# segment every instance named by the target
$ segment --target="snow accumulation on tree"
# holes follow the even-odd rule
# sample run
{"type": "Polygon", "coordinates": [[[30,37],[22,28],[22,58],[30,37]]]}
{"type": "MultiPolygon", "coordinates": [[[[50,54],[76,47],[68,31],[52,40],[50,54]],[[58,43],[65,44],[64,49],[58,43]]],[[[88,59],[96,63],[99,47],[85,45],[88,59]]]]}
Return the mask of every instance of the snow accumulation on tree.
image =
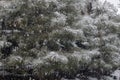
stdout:
{"type": "MultiPolygon", "coordinates": [[[[64,79],[81,80],[119,80],[120,78],[120,39],[120,16],[117,12],[117,9],[113,5],[106,1],[102,3],[97,0],[0,0],[0,66],[4,66],[10,68],[8,67],[14,66],[22,70],[6,71],[7,72],[17,74],[33,74],[37,76],[41,80],[60,80],[64,79]],[[22,67],[31,69],[31,72],[20,68],[22,67]]],[[[0,68],[0,72],[2,72],[1,70],[0,68]]]]}

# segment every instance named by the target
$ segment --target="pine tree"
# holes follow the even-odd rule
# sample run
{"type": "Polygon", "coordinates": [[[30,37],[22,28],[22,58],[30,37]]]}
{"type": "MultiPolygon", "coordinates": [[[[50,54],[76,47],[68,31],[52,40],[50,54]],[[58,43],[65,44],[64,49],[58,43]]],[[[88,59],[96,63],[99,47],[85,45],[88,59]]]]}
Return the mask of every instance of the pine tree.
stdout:
{"type": "MultiPolygon", "coordinates": [[[[81,78],[85,78],[85,80],[90,77],[95,77],[99,79],[106,75],[110,75],[112,70],[113,71],[120,67],[120,49],[119,51],[120,45],[120,26],[119,21],[116,9],[115,10],[114,6],[107,2],[104,2],[103,4],[96,0],[18,0],[13,4],[15,5],[11,4],[13,10],[4,15],[5,17],[0,17],[1,19],[5,19],[4,24],[6,30],[4,35],[1,33],[2,37],[0,37],[1,43],[5,38],[6,45],[0,46],[1,50],[0,52],[1,60],[3,60],[2,56],[7,53],[2,51],[7,48],[5,46],[10,43],[9,47],[10,47],[11,51],[5,58],[6,61],[3,64],[7,66],[19,66],[29,67],[33,70],[32,73],[39,76],[43,80],[48,78],[49,79],[54,80],[54,78],[60,79],[62,77],[70,79],[77,77],[81,78]],[[11,32],[7,34],[7,30],[12,30],[11,32]],[[11,47],[12,44],[12,49],[11,47]]],[[[24,74],[30,72],[23,70],[19,71],[16,71],[16,73],[24,74]]]]}

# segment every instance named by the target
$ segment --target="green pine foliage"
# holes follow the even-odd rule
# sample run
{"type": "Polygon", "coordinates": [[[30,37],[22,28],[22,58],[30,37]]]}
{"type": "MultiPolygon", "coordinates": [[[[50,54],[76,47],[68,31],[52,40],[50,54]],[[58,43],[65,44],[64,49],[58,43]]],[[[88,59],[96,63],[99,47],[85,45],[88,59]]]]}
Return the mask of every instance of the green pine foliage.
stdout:
{"type": "Polygon", "coordinates": [[[16,0],[16,2],[13,0],[14,4],[11,3],[12,8],[9,9],[15,9],[12,11],[7,11],[5,15],[0,15],[1,23],[1,31],[6,30],[5,32],[1,32],[0,41],[0,57],[1,61],[0,62],[7,66],[19,66],[20,70],[15,71],[15,73],[22,74],[28,73],[25,69],[21,70],[21,65],[25,67],[29,66],[33,69],[32,73],[38,76],[42,80],[48,79],[53,80],[56,78],[59,80],[63,77],[66,78],[74,78],[79,75],[79,77],[86,77],[85,80],[90,77],[95,77],[99,79],[103,76],[110,75],[112,70],[113,71],[120,68],[120,61],[119,63],[120,57],[120,32],[119,34],[120,26],[119,19],[117,18],[116,9],[112,5],[107,2],[103,4],[96,0],[39,0],[16,0]],[[9,52],[5,51],[9,48],[9,52]],[[8,29],[11,32],[7,32],[8,29]],[[2,24],[4,21],[4,25],[2,24]],[[60,75],[58,76],[54,74],[60,75]]]}

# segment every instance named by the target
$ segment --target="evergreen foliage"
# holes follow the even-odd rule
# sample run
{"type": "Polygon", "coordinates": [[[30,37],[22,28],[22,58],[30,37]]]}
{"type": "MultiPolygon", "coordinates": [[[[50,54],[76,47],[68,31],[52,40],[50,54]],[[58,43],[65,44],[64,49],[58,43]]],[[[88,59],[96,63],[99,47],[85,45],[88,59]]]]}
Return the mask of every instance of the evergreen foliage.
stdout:
{"type": "MultiPolygon", "coordinates": [[[[1,7],[2,12],[0,12],[1,25],[0,42],[0,61],[3,65],[8,66],[18,66],[19,68],[22,66],[26,67],[28,66],[32,69],[31,73],[36,75],[42,80],[48,79],[51,80],[55,80],[55,78],[59,80],[62,78],[73,79],[77,77],[83,80],[89,80],[89,77],[95,77],[99,80],[105,76],[109,76],[111,73],[111,71],[115,71],[116,69],[120,68],[120,21],[117,17],[119,17],[116,10],[114,6],[107,2],[104,2],[103,4],[96,0],[11,0],[11,4],[7,7],[1,7]],[[9,9],[6,12],[5,9],[9,9]]],[[[29,71],[23,70],[14,71],[15,73],[22,74],[29,73],[29,71]]]]}

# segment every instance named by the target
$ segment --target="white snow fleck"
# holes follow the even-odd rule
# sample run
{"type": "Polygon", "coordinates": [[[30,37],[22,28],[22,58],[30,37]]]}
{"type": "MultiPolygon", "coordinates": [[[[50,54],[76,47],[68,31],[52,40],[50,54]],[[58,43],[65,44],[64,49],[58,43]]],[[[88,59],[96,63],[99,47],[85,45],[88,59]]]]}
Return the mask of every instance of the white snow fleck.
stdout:
{"type": "Polygon", "coordinates": [[[47,2],[57,2],[57,0],[44,0],[47,2]]]}
{"type": "Polygon", "coordinates": [[[99,55],[101,53],[97,50],[99,49],[95,49],[91,51],[88,50],[84,50],[80,52],[76,51],[74,51],[74,53],[70,56],[77,58],[78,61],[82,61],[83,59],[87,62],[91,61],[91,57],[95,55],[99,55]]]}
{"type": "Polygon", "coordinates": [[[65,24],[66,20],[67,17],[65,15],[58,12],[54,12],[54,13],[56,16],[56,18],[52,18],[51,21],[52,21],[51,25],[55,25],[57,23],[61,24],[65,24]]]}
{"type": "Polygon", "coordinates": [[[97,80],[99,79],[95,78],[89,77],[89,80],[97,80]]]}
{"type": "Polygon", "coordinates": [[[57,62],[61,62],[66,64],[68,61],[67,57],[63,55],[60,55],[56,52],[51,52],[43,59],[50,59],[52,61],[57,62]]]}
{"type": "Polygon", "coordinates": [[[82,29],[75,29],[71,28],[68,26],[63,29],[70,32],[73,34],[74,34],[75,37],[78,38],[84,39],[85,42],[86,40],[82,29]]]}
{"type": "Polygon", "coordinates": [[[73,33],[74,34],[79,34],[80,35],[81,34],[82,36],[83,32],[81,29],[73,29],[69,27],[65,27],[64,29],[73,33]]]}
{"type": "Polygon", "coordinates": [[[7,8],[11,5],[11,2],[9,1],[0,1],[0,6],[4,7],[4,8],[8,7],[7,8]]]}
{"type": "Polygon", "coordinates": [[[24,59],[22,57],[18,56],[11,56],[11,59],[13,59],[17,61],[21,61],[20,62],[24,59]]]}
{"type": "Polygon", "coordinates": [[[5,46],[10,46],[12,44],[10,42],[2,41],[0,41],[0,48],[1,48],[5,46]]]}
{"type": "Polygon", "coordinates": [[[0,66],[4,65],[2,64],[4,63],[0,62],[0,66]]]}
{"type": "Polygon", "coordinates": [[[115,71],[111,74],[114,78],[114,75],[117,79],[115,80],[120,80],[120,70],[117,70],[115,71]]]}
{"type": "Polygon", "coordinates": [[[42,64],[43,62],[41,58],[37,58],[39,59],[34,59],[32,63],[34,63],[31,65],[37,66],[38,64],[42,64]]]}
{"type": "Polygon", "coordinates": [[[87,15],[83,17],[82,19],[78,24],[78,26],[80,22],[82,24],[89,25],[87,24],[91,24],[95,21],[89,16],[87,15]]]}

